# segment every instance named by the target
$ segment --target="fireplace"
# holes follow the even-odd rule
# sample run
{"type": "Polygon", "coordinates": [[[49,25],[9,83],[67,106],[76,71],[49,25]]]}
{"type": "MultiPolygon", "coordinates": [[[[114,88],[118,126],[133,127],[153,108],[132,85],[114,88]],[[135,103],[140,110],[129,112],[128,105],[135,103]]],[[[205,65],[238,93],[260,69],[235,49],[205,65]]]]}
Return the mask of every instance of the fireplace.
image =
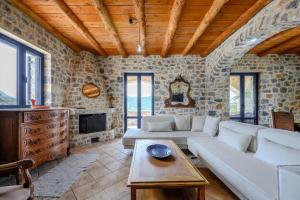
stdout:
{"type": "Polygon", "coordinates": [[[79,132],[80,134],[84,134],[98,132],[105,131],[106,129],[106,113],[98,113],[94,114],[80,114],[79,117],[79,132]]]}

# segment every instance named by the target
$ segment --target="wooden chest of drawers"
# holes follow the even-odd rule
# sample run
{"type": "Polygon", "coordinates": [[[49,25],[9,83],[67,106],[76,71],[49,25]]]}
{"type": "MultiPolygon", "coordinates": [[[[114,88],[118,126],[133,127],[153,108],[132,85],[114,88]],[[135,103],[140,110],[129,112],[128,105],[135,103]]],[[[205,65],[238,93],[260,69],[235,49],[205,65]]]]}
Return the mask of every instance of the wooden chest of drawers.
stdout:
{"type": "Polygon", "coordinates": [[[69,110],[65,109],[32,110],[30,109],[21,109],[19,110],[0,110],[0,158],[1,162],[10,162],[22,159],[31,159],[35,161],[34,168],[48,161],[68,155],[69,141],[69,110]]]}

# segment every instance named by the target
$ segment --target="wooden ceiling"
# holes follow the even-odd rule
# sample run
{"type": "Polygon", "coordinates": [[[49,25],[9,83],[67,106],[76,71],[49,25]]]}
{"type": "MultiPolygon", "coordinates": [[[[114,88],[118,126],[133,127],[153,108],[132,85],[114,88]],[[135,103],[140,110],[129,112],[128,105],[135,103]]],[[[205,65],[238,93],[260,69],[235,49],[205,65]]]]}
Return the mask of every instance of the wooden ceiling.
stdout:
{"type": "Polygon", "coordinates": [[[260,56],[264,56],[268,54],[289,54],[287,53],[295,54],[300,54],[300,26],[293,28],[279,33],[259,44],[249,52],[252,53],[256,54],[260,56]]]}
{"type": "MultiPolygon", "coordinates": [[[[11,0],[12,4],[24,11],[47,29],[72,48],[77,51],[82,50],[88,50],[100,55],[123,55],[124,57],[137,54],[136,49],[139,39],[143,49],[143,55],[157,55],[166,56],[172,54],[198,54],[202,56],[206,56],[218,46],[227,38],[256,14],[260,10],[272,0],[144,0],[101,0],[11,0]],[[129,18],[134,18],[137,23],[129,24],[129,18]]],[[[259,50],[265,48],[259,46],[251,51],[255,53],[259,50]]]]}

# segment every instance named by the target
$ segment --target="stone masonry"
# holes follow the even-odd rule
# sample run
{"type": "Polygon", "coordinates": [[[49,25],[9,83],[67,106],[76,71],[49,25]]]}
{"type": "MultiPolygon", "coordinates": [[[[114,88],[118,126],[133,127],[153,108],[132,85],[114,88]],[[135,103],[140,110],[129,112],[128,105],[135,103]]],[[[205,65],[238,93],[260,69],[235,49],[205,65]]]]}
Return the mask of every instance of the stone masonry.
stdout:
{"type": "Polygon", "coordinates": [[[108,90],[109,94],[113,95],[113,105],[116,109],[116,134],[123,134],[123,114],[124,112],[123,99],[124,91],[123,93],[124,84],[123,80],[124,72],[153,72],[155,81],[154,85],[155,95],[155,114],[204,114],[205,112],[204,99],[205,101],[204,92],[204,65],[205,59],[198,56],[188,56],[184,57],[180,56],[173,56],[166,58],[162,58],[159,56],[149,56],[145,57],[141,56],[130,56],[127,58],[123,58],[119,56],[110,56],[102,60],[101,67],[108,90]],[[168,89],[169,83],[175,79],[180,74],[191,83],[191,96],[196,102],[196,108],[164,108],[164,100],[169,96],[168,89]]]}
{"type": "Polygon", "coordinates": [[[83,108],[101,110],[105,110],[108,108],[107,97],[106,89],[103,81],[103,77],[100,71],[101,71],[100,66],[99,68],[100,62],[99,64],[100,57],[85,51],[81,51],[75,58],[72,65],[71,72],[70,84],[67,90],[65,98],[63,105],[67,107],[75,108],[79,107],[83,108]],[[93,83],[100,88],[100,96],[93,98],[88,98],[82,94],[82,86],[87,83],[93,83]]]}
{"type": "Polygon", "coordinates": [[[232,35],[216,49],[206,58],[206,67],[205,71],[206,77],[206,111],[210,114],[222,116],[224,120],[229,117],[229,108],[228,100],[229,94],[228,90],[229,84],[229,76],[231,67],[241,59],[248,51],[259,43],[281,31],[294,27],[300,24],[300,0],[274,0],[262,10],[246,24],[232,35]]]}
{"type": "Polygon", "coordinates": [[[259,57],[251,54],[247,54],[236,64],[232,68],[232,72],[255,72],[259,73],[259,108],[258,112],[260,125],[268,126],[272,126],[272,118],[271,113],[272,109],[284,111],[288,111],[293,108],[294,115],[295,119],[300,119],[300,56],[294,55],[270,55],[263,57],[259,57]]]}

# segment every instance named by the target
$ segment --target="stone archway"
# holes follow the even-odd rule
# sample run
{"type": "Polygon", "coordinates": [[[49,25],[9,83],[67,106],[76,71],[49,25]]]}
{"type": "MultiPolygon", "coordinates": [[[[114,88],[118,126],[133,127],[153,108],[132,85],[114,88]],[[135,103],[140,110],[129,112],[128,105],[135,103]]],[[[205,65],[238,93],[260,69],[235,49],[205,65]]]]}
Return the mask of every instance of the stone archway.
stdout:
{"type": "Polygon", "coordinates": [[[282,31],[295,27],[300,24],[300,0],[274,0],[264,8],[246,24],[233,34],[223,43],[209,55],[206,57],[205,81],[206,85],[205,91],[206,101],[206,112],[211,115],[215,115],[220,116],[224,119],[229,118],[229,78],[231,67],[235,64],[251,49],[261,42],[282,31]]]}

